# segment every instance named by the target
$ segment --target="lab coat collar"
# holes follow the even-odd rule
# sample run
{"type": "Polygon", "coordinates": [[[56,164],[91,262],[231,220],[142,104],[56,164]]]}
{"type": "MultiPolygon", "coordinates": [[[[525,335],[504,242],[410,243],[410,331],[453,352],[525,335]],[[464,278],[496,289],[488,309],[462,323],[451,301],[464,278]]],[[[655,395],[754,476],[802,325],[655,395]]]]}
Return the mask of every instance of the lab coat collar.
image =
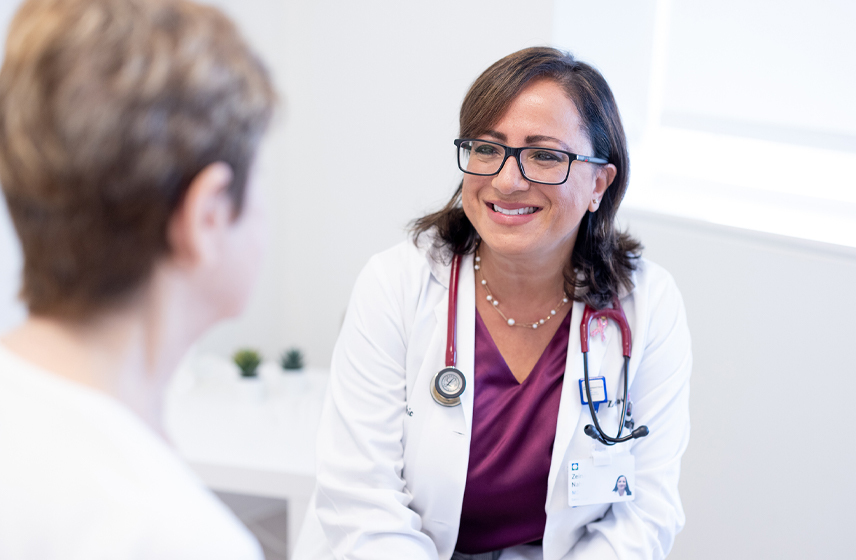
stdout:
{"type": "MultiPolygon", "coordinates": [[[[636,284],[636,272],[635,270],[631,272],[630,280],[631,278],[631,285],[629,289],[624,287],[623,285],[618,287],[618,296],[619,300],[622,300],[629,296],[635,288],[636,284]]],[[[575,296],[580,297],[587,292],[587,288],[576,288],[575,296]]],[[[583,273],[578,270],[576,272],[577,280],[580,281],[584,279],[583,273]]]]}
{"type": "Polygon", "coordinates": [[[425,253],[429,269],[434,278],[445,288],[449,289],[451,265],[453,256],[452,251],[445,247],[438,247],[434,245],[436,235],[432,230],[422,235],[417,241],[417,247],[425,253]]]}

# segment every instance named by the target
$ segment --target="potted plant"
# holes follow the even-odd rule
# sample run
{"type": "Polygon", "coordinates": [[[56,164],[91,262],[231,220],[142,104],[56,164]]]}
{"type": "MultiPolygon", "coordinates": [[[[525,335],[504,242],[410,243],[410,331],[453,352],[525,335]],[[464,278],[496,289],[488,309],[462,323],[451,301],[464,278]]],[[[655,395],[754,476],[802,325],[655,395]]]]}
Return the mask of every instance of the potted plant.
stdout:
{"type": "Polygon", "coordinates": [[[258,367],[262,361],[261,355],[257,351],[250,349],[240,349],[233,356],[233,360],[240,370],[242,378],[256,378],[258,375],[258,367]]]}
{"type": "Polygon", "coordinates": [[[303,360],[303,352],[296,348],[290,348],[283,353],[279,363],[285,371],[290,371],[294,372],[302,370],[304,365],[303,360]]]}

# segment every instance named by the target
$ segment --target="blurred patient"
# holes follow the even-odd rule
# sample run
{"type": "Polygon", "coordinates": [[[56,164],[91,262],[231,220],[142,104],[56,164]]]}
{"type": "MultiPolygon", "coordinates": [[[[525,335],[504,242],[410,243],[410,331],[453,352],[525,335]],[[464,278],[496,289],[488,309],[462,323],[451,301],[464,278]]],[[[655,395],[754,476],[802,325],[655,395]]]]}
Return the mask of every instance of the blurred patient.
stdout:
{"type": "Polygon", "coordinates": [[[24,254],[22,297],[31,312],[24,325],[0,338],[0,559],[261,559],[258,542],[175,455],[160,430],[163,391],[185,350],[213,323],[241,312],[258,269],[263,240],[260,205],[249,173],[259,141],[270,118],[275,99],[268,73],[220,11],[179,0],[26,0],[10,25],[0,80],[0,181],[24,254]]]}

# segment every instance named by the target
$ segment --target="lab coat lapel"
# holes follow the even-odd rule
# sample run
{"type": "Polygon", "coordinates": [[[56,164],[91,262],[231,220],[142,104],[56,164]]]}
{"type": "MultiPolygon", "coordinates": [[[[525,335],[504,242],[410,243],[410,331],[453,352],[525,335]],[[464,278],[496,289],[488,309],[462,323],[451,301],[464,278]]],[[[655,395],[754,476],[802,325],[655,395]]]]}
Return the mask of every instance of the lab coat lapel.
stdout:
{"type": "MultiPolygon", "coordinates": [[[[432,356],[423,363],[411,398],[414,403],[414,415],[407,418],[411,421],[411,432],[416,440],[405,449],[405,477],[413,494],[411,506],[422,517],[422,530],[435,542],[440,558],[450,558],[454,549],[466,481],[470,443],[474,385],[473,369],[475,314],[472,256],[463,256],[459,273],[457,313],[456,367],[464,374],[467,384],[459,406],[445,407],[433,402],[428,385],[433,376],[444,367],[447,335],[448,297],[440,297],[432,308],[436,322],[426,356],[432,356]]],[[[448,296],[450,266],[439,263],[433,273],[438,282],[446,288],[443,296],[448,296]]]]}
{"type": "MultiPolygon", "coordinates": [[[[578,380],[584,377],[583,356],[581,350],[580,325],[585,306],[583,302],[575,301],[573,305],[567,355],[556,434],[548,479],[548,504],[551,503],[556,481],[560,470],[564,465],[567,452],[574,435],[582,432],[578,426],[581,415],[585,415],[580,399],[578,380]]],[[[614,325],[610,322],[605,334],[605,340],[600,336],[589,336],[589,351],[588,355],[589,377],[595,377],[599,375],[605,351],[615,331],[614,325]]]]}

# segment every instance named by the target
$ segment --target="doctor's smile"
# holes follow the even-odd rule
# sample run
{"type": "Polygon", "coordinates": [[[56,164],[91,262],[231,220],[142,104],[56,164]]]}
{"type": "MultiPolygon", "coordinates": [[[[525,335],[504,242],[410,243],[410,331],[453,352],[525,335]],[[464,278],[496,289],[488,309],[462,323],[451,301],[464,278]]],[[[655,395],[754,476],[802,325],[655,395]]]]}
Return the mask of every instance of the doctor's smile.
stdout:
{"type": "Polygon", "coordinates": [[[487,203],[489,208],[492,208],[494,212],[500,213],[507,216],[513,216],[531,214],[541,209],[534,206],[526,206],[508,203],[501,203],[502,206],[496,203],[487,203]]]}
{"type": "Polygon", "coordinates": [[[490,201],[485,203],[489,211],[489,215],[497,224],[512,226],[525,224],[530,222],[536,218],[535,214],[543,209],[541,207],[517,203],[501,202],[494,202],[490,201]]]}

